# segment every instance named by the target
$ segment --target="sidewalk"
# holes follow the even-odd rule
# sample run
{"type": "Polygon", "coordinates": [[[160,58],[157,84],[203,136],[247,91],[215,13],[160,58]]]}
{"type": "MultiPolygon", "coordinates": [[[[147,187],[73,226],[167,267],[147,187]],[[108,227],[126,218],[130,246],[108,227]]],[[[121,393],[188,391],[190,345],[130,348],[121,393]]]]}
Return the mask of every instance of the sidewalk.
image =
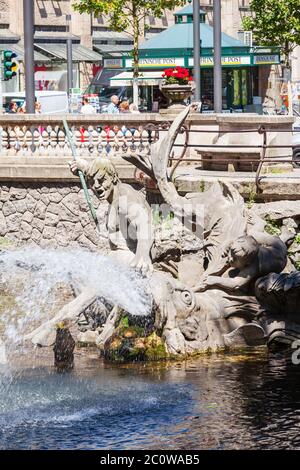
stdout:
{"type": "MultiPolygon", "coordinates": [[[[233,183],[243,196],[248,198],[256,192],[255,180],[256,172],[241,172],[211,171],[199,169],[194,166],[179,166],[175,172],[174,181],[179,192],[187,192],[202,191],[216,181],[223,181],[233,183]]],[[[283,199],[300,200],[300,167],[290,172],[271,172],[267,174],[262,173],[260,177],[260,193],[255,196],[258,200],[270,201],[283,199]]]]}

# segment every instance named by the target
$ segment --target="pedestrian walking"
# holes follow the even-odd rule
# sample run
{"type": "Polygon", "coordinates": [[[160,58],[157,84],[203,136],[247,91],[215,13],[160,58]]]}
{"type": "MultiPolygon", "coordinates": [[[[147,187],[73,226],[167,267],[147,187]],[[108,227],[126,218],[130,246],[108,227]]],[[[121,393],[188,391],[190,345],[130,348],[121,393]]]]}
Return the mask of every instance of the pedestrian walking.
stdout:
{"type": "Polygon", "coordinates": [[[108,105],[107,110],[107,114],[119,114],[120,112],[118,105],[119,103],[119,98],[117,95],[113,95],[111,98],[111,103],[108,105]]]}

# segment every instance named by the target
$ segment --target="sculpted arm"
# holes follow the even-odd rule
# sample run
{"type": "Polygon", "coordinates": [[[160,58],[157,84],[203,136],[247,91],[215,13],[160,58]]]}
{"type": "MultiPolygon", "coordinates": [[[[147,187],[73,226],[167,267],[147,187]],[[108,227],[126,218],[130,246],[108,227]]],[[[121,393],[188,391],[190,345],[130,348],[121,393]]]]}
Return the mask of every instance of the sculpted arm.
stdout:
{"type": "Polygon", "coordinates": [[[257,269],[255,264],[243,268],[238,275],[233,278],[228,278],[217,276],[208,276],[203,282],[203,284],[195,288],[195,292],[202,292],[211,289],[220,289],[229,292],[236,291],[245,286],[254,278],[257,273],[257,269]]]}

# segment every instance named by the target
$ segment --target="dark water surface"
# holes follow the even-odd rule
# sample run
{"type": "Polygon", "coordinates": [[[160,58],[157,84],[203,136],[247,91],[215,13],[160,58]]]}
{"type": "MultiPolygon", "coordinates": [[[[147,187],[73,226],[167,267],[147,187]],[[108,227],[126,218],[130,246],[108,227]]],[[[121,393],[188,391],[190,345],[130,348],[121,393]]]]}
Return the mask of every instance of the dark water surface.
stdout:
{"type": "Polygon", "coordinates": [[[293,366],[288,358],[249,353],[242,356],[214,355],[178,363],[126,366],[115,366],[105,365],[97,358],[77,359],[75,368],[71,373],[59,374],[50,366],[1,368],[0,373],[0,449],[210,449],[300,449],[300,366],[293,366]]]}

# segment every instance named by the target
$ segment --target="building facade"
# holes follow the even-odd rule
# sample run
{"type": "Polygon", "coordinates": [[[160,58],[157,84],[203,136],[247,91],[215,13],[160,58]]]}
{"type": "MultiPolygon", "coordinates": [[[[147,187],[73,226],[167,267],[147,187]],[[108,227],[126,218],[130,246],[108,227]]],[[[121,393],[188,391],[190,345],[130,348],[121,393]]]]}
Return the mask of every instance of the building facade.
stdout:
{"type": "MultiPolygon", "coordinates": [[[[76,0],[35,0],[35,41],[36,85],[37,89],[66,89],[66,39],[68,35],[66,15],[71,15],[71,30],[73,46],[74,72],[74,86],[85,90],[92,78],[102,65],[104,58],[113,58],[119,55],[119,51],[130,51],[132,44],[132,38],[129,34],[110,32],[107,18],[100,16],[96,18],[87,14],[79,15],[72,7],[76,0]]],[[[8,48],[17,52],[20,65],[18,77],[4,83],[4,91],[24,89],[24,71],[23,64],[24,54],[23,15],[22,0],[0,0],[0,44],[2,50],[8,48]]],[[[250,13],[249,4],[251,0],[222,0],[222,31],[232,37],[238,39],[251,47],[252,43],[251,34],[242,31],[242,18],[250,13]]],[[[260,96],[264,99],[275,79],[278,83],[280,75],[280,67],[275,65],[260,67],[255,94],[260,96]]],[[[166,10],[161,18],[147,17],[143,39],[150,39],[174,24],[174,13],[166,10]]],[[[201,9],[206,13],[206,22],[211,26],[213,21],[213,0],[201,0],[201,9]]],[[[300,46],[293,53],[293,80],[300,80],[300,46]]]]}

